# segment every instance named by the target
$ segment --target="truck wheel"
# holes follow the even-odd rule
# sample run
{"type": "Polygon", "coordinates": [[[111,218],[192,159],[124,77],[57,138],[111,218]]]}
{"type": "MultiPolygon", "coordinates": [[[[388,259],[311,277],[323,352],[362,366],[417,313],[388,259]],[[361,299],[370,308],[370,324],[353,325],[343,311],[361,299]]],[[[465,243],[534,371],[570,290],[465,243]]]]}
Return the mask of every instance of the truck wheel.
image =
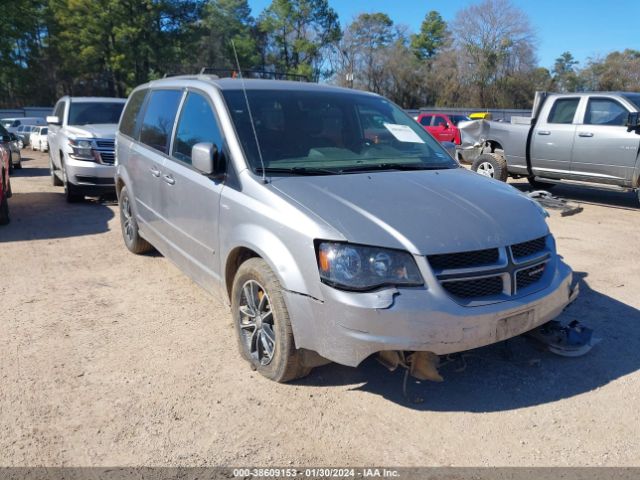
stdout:
{"type": "Polygon", "coordinates": [[[472,165],[472,170],[482,175],[490,177],[501,181],[506,182],[508,175],[506,160],[500,155],[493,153],[483,153],[475,159],[472,165]]]}
{"type": "Polygon", "coordinates": [[[555,186],[557,185],[553,183],[543,182],[537,180],[533,177],[527,177],[527,179],[530,185],[536,190],[549,190],[555,186]]]}
{"type": "Polygon", "coordinates": [[[131,205],[131,200],[126,187],[122,187],[119,197],[120,222],[124,242],[129,251],[136,254],[142,254],[150,251],[153,247],[139,235],[138,226],[131,205]]]}
{"type": "Polygon", "coordinates": [[[9,213],[8,198],[8,193],[5,183],[4,185],[5,179],[3,174],[2,184],[1,188],[3,188],[4,195],[0,199],[0,225],[5,225],[9,223],[10,219],[9,213]]]}
{"type": "Polygon", "coordinates": [[[296,348],[288,312],[278,279],[262,258],[251,258],[241,265],[233,281],[232,294],[232,312],[239,348],[242,355],[258,372],[267,378],[282,383],[306,376],[312,369],[303,365],[301,356],[296,348]]]}
{"type": "Polygon", "coordinates": [[[62,164],[63,182],[65,198],[68,203],[76,203],[84,200],[84,195],[80,194],[76,191],[76,187],[71,183],[68,180],[64,164],[62,164]]]}
{"type": "Polygon", "coordinates": [[[60,179],[56,174],[56,169],[54,165],[50,154],[49,159],[49,165],[51,180],[52,185],[55,186],[63,186],[63,182],[60,179]]]}

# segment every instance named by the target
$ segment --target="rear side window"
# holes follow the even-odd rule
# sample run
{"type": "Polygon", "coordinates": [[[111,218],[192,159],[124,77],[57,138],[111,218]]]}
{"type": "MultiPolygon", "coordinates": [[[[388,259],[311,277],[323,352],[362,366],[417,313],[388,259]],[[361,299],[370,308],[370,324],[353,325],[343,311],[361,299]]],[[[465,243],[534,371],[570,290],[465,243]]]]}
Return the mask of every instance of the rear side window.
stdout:
{"type": "Polygon", "coordinates": [[[580,98],[567,98],[565,99],[557,99],[554,104],[550,112],[548,119],[548,123],[563,124],[572,124],[579,102],[580,98]]]}
{"type": "Polygon", "coordinates": [[[430,116],[425,116],[421,117],[419,123],[424,126],[429,126],[431,122],[432,118],[432,116],[428,115],[430,116]]]}
{"type": "Polygon", "coordinates": [[[142,124],[140,135],[140,141],[150,147],[163,153],[168,153],[169,142],[178,107],[182,96],[182,92],[177,90],[156,90],[149,93],[149,99],[142,124]]]}
{"type": "Polygon", "coordinates": [[[589,100],[584,123],[594,125],[623,126],[627,125],[628,115],[629,111],[615,100],[604,98],[593,98],[589,100]]]}
{"type": "Polygon", "coordinates": [[[201,95],[196,93],[190,92],[184,104],[178,124],[176,134],[173,150],[173,156],[179,160],[186,163],[191,164],[191,150],[194,145],[198,143],[214,143],[220,152],[222,148],[222,135],[218,126],[215,115],[208,101],[201,95]]]}
{"type": "Polygon", "coordinates": [[[130,137],[135,138],[136,136],[136,122],[138,118],[140,110],[143,104],[148,89],[140,90],[133,93],[126,106],[121,119],[119,129],[121,133],[130,137]]]}

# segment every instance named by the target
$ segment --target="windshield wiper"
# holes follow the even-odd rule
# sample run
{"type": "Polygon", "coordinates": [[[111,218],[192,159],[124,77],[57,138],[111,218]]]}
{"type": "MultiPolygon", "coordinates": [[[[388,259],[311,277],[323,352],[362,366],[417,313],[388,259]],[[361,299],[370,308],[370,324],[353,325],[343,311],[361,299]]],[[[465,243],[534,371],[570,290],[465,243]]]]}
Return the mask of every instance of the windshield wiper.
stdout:
{"type": "Polygon", "coordinates": [[[295,175],[333,175],[340,174],[340,172],[335,170],[325,169],[319,168],[297,167],[291,167],[287,168],[281,167],[267,167],[263,169],[261,166],[255,169],[257,173],[287,173],[295,175]]]}
{"type": "Polygon", "coordinates": [[[450,168],[446,165],[430,165],[408,164],[386,163],[380,163],[376,164],[365,164],[341,169],[340,172],[343,173],[364,171],[387,170],[398,170],[402,171],[423,170],[436,170],[450,168]]]}

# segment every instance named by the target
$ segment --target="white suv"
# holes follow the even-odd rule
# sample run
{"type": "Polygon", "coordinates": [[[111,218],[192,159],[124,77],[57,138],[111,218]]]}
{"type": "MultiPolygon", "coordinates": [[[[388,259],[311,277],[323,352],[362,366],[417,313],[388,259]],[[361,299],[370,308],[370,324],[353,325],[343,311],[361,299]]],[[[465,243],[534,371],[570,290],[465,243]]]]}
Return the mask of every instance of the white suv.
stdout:
{"type": "Polygon", "coordinates": [[[48,137],[51,179],[54,186],[64,186],[67,201],[72,202],[82,200],[85,195],[98,195],[114,191],[115,159],[114,148],[116,127],[126,99],[93,97],[74,97],[64,96],[57,102],[52,116],[46,117],[49,125],[48,137]]]}

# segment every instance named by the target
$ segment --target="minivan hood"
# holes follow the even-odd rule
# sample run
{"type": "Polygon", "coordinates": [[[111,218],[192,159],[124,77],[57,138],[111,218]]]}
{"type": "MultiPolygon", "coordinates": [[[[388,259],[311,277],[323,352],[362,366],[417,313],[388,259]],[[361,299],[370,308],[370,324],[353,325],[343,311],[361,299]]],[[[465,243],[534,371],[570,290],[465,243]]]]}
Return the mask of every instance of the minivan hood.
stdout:
{"type": "Polygon", "coordinates": [[[393,171],[323,176],[296,176],[273,178],[272,187],[322,219],[339,232],[350,242],[384,247],[405,249],[415,254],[431,254],[466,251],[497,247],[523,242],[548,234],[549,230],[539,206],[511,186],[461,168],[446,170],[418,171],[393,171]]]}
{"type": "Polygon", "coordinates": [[[78,137],[89,138],[96,138],[115,139],[117,124],[92,124],[91,125],[75,126],[67,126],[67,132],[71,135],[78,137]]]}

